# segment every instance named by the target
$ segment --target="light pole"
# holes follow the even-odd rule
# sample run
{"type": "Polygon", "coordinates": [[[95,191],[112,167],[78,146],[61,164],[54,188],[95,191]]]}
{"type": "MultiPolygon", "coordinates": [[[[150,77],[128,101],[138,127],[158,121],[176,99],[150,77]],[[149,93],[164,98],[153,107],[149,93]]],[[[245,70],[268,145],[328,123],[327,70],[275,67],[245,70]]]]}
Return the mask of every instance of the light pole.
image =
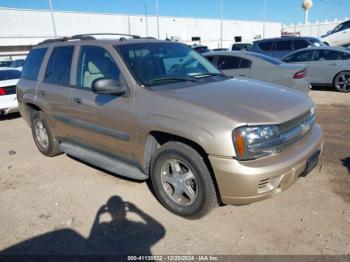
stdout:
{"type": "Polygon", "coordinates": [[[220,46],[222,49],[223,45],[223,4],[224,6],[223,0],[220,0],[220,14],[221,18],[220,25],[220,46]]]}
{"type": "Polygon", "coordinates": [[[264,0],[263,5],[264,3],[263,10],[263,39],[265,39],[266,25],[266,0],[264,0]]]}
{"type": "Polygon", "coordinates": [[[146,31],[146,37],[148,37],[148,19],[147,8],[147,4],[146,0],[145,0],[144,4],[145,2],[145,17],[146,31]]]}
{"type": "Polygon", "coordinates": [[[160,35],[159,22],[159,0],[156,0],[156,6],[157,20],[157,31],[158,39],[160,39],[160,35]]]}
{"type": "Polygon", "coordinates": [[[57,38],[56,28],[55,21],[54,17],[52,4],[52,0],[48,0],[49,4],[51,19],[52,25],[53,27],[54,37],[57,38]]]}

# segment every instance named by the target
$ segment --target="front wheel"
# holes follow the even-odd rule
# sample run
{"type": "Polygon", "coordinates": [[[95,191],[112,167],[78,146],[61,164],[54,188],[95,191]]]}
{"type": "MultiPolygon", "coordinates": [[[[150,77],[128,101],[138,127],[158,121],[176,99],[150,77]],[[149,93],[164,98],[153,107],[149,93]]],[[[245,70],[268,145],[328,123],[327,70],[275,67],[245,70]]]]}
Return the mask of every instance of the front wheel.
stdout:
{"type": "Polygon", "coordinates": [[[151,177],[153,188],[160,202],[170,211],[180,216],[193,219],[202,217],[206,214],[218,204],[215,187],[209,171],[203,159],[197,151],[190,147],[182,143],[176,142],[168,142],[159,148],[152,160],[151,167],[151,177]]]}
{"type": "Polygon", "coordinates": [[[350,71],[345,71],[338,73],[335,77],[333,83],[333,85],[336,90],[340,92],[350,92],[350,71]]]}

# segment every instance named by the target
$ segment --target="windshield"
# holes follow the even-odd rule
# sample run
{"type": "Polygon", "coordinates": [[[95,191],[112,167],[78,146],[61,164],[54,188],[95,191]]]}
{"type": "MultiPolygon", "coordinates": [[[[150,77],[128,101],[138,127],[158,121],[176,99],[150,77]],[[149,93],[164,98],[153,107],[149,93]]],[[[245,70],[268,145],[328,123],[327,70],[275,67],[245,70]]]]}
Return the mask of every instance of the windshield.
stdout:
{"type": "Polygon", "coordinates": [[[117,46],[115,47],[119,52],[134,77],[141,83],[146,86],[160,85],[173,82],[196,82],[203,78],[220,75],[222,73],[217,69],[206,59],[186,45],[174,43],[163,43],[165,42],[153,43],[135,43],[117,46]]]}
{"type": "Polygon", "coordinates": [[[251,52],[250,55],[261,59],[267,62],[275,65],[279,65],[283,63],[283,62],[277,59],[258,53],[255,53],[251,52]]]}

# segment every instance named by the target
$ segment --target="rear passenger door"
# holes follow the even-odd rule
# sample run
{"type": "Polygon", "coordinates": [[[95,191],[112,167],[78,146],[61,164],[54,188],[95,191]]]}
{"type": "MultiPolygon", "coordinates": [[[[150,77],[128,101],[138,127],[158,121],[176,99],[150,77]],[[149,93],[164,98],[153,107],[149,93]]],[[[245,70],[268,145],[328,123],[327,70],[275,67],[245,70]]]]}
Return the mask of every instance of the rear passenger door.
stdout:
{"type": "Polygon", "coordinates": [[[217,63],[217,67],[225,73],[226,75],[243,78],[250,78],[251,76],[251,66],[252,62],[250,60],[235,56],[229,55],[225,55],[227,56],[218,56],[217,63]]]}
{"type": "Polygon", "coordinates": [[[128,90],[126,84],[117,64],[111,54],[114,50],[108,50],[103,47],[97,46],[88,45],[81,46],[77,59],[75,79],[76,85],[72,90],[71,95],[71,102],[70,119],[75,131],[70,138],[76,142],[86,147],[99,150],[103,153],[111,153],[117,156],[123,156],[126,160],[131,158],[129,142],[133,126],[129,123],[133,121],[132,112],[133,101],[131,93],[123,96],[119,96],[100,94],[95,94],[92,90],[92,85],[95,80],[103,78],[112,78],[116,80],[128,90]]]}
{"type": "Polygon", "coordinates": [[[38,106],[44,109],[44,113],[47,113],[48,117],[54,132],[57,137],[66,137],[71,131],[70,127],[65,121],[60,121],[70,113],[70,86],[71,68],[74,50],[74,46],[61,46],[52,48],[44,73],[43,80],[39,85],[37,91],[37,102],[38,106]],[[53,120],[59,120],[57,121],[52,121],[53,120]]]}
{"type": "Polygon", "coordinates": [[[313,58],[312,65],[311,69],[313,74],[315,83],[324,84],[328,84],[332,83],[334,76],[341,70],[342,66],[342,53],[337,51],[332,50],[320,49],[315,51],[313,58]]]}

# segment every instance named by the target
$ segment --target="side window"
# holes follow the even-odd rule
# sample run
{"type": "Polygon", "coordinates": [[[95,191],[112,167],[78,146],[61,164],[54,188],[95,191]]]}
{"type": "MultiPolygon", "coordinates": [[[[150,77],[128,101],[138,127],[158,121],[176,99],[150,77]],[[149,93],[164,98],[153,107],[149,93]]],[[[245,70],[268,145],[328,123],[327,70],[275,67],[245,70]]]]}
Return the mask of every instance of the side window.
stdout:
{"type": "Polygon", "coordinates": [[[350,53],[341,53],[341,58],[342,60],[346,60],[350,59],[350,53]]]}
{"type": "Polygon", "coordinates": [[[217,63],[219,69],[225,70],[226,69],[238,69],[240,65],[240,58],[232,56],[219,56],[217,63]]]}
{"type": "Polygon", "coordinates": [[[308,50],[306,51],[297,52],[297,53],[291,55],[284,59],[285,62],[304,62],[311,61],[313,52],[308,50]]]}
{"type": "Polygon", "coordinates": [[[21,77],[31,80],[37,80],[41,65],[47,50],[47,48],[41,48],[37,49],[33,49],[28,56],[23,67],[21,77]]]}
{"type": "Polygon", "coordinates": [[[210,62],[215,65],[214,60],[215,62],[215,56],[205,56],[206,59],[210,62]]]}
{"type": "Polygon", "coordinates": [[[292,50],[292,41],[286,40],[280,40],[275,42],[275,50],[278,51],[288,51],[292,50]]]}
{"type": "Polygon", "coordinates": [[[111,56],[104,48],[96,46],[82,46],[80,52],[77,71],[77,86],[84,88],[91,89],[93,81],[102,78],[112,78],[120,81],[120,71],[116,64],[111,56]]]}
{"type": "Polygon", "coordinates": [[[297,50],[305,48],[309,46],[310,45],[307,41],[303,40],[294,40],[294,50],[297,50]]]}
{"type": "Polygon", "coordinates": [[[68,86],[70,81],[70,75],[72,59],[74,50],[74,46],[65,46],[63,47],[55,47],[50,56],[46,69],[44,78],[44,82],[49,83],[60,85],[64,85],[68,86]]]}
{"type": "Polygon", "coordinates": [[[241,68],[250,68],[252,63],[251,61],[247,59],[241,58],[240,67],[241,68]]]}
{"type": "Polygon", "coordinates": [[[265,41],[261,43],[260,42],[259,46],[262,51],[271,51],[273,42],[271,41],[265,41]]]}
{"type": "Polygon", "coordinates": [[[323,61],[336,60],[340,60],[341,58],[341,53],[336,51],[328,50],[316,50],[315,52],[314,59],[312,60],[317,61],[323,61]]]}

